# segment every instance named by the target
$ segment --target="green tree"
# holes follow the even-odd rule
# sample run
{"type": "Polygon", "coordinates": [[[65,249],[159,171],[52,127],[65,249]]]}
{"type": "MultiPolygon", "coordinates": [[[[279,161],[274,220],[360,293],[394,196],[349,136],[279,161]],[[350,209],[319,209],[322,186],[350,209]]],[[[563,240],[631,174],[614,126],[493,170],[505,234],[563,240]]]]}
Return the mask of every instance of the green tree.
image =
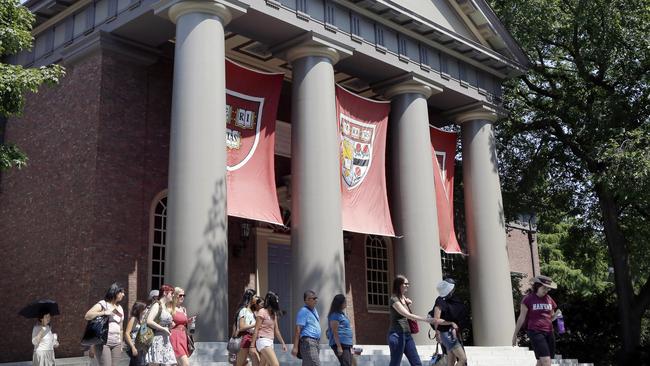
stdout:
{"type": "MultiPolygon", "coordinates": [[[[5,118],[20,115],[24,106],[24,95],[28,92],[37,92],[40,85],[44,83],[49,84],[56,84],[64,74],[63,68],[58,65],[36,68],[25,68],[19,65],[14,65],[0,62],[0,117],[5,118]]],[[[22,50],[30,49],[33,41],[31,30],[35,19],[33,14],[26,8],[20,5],[19,0],[0,0],[0,60],[5,60],[7,56],[16,54],[22,50]]],[[[20,168],[26,164],[27,157],[18,147],[12,144],[0,144],[0,171],[15,167],[20,168]]]]}
{"type": "Polygon", "coordinates": [[[620,364],[629,364],[641,350],[641,328],[650,305],[650,253],[647,249],[650,234],[650,0],[490,0],[493,9],[518,41],[531,60],[530,71],[506,85],[505,104],[510,112],[509,117],[495,126],[501,154],[504,200],[507,212],[527,212],[532,209],[545,218],[567,217],[565,221],[555,220],[552,225],[565,225],[568,233],[583,234],[583,237],[571,235],[582,258],[592,259],[592,272],[576,271],[576,263],[560,266],[568,257],[556,258],[549,247],[547,267],[554,266],[557,274],[565,270],[566,280],[574,279],[589,285],[599,286],[602,267],[596,260],[606,248],[615,286],[621,357],[620,364]]]}

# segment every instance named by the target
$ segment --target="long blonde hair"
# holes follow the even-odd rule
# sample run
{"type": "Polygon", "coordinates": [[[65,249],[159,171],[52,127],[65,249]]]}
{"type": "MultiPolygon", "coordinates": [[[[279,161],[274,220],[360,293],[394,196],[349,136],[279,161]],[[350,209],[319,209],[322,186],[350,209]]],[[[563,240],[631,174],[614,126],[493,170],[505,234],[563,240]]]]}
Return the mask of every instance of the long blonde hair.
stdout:
{"type": "Polygon", "coordinates": [[[174,290],[172,301],[166,305],[171,309],[171,314],[173,315],[176,311],[176,309],[179,303],[179,297],[178,295],[184,291],[183,289],[179,287],[175,287],[174,290]]]}

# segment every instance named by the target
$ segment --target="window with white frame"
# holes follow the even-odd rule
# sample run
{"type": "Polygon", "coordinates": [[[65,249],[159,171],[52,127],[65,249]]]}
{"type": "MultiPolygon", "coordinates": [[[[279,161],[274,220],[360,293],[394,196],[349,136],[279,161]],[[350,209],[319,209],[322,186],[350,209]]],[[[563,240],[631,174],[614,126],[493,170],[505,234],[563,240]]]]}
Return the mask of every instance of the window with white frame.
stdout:
{"type": "Polygon", "coordinates": [[[166,231],[167,209],[167,198],[166,196],[159,199],[153,211],[153,228],[151,247],[151,289],[159,289],[162,284],[164,284],[165,262],[166,231]]]}
{"type": "Polygon", "coordinates": [[[390,268],[391,256],[389,244],[385,238],[373,235],[367,235],[365,243],[366,260],[367,294],[367,303],[369,308],[380,309],[384,310],[389,306],[390,288],[390,268]]]}

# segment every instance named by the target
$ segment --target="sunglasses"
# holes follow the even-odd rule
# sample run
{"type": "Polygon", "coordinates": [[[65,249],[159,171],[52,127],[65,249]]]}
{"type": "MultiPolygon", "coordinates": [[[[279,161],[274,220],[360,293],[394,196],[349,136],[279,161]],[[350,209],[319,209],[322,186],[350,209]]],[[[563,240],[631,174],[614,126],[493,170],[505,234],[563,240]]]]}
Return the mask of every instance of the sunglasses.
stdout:
{"type": "Polygon", "coordinates": [[[180,298],[184,298],[185,296],[185,294],[179,294],[178,297],[180,298]]]}

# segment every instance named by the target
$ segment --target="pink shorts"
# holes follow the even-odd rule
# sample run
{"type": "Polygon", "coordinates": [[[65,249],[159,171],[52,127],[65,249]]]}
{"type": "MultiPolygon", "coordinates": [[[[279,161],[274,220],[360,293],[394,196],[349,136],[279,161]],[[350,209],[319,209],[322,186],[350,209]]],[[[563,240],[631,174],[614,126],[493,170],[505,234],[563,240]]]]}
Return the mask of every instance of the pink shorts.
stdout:
{"type": "Polygon", "coordinates": [[[253,346],[252,343],[252,336],[250,333],[246,333],[248,334],[243,335],[241,341],[241,348],[250,348],[253,346]]]}

